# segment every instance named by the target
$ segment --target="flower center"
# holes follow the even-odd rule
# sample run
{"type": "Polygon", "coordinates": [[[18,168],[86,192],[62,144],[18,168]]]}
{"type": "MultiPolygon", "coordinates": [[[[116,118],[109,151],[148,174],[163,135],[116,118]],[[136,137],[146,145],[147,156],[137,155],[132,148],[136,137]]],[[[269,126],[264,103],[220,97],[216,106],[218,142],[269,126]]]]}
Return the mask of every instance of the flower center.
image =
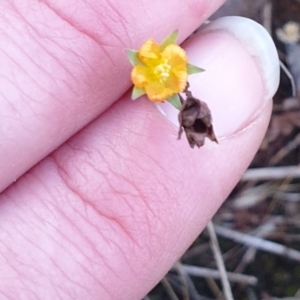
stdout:
{"type": "Polygon", "coordinates": [[[158,64],[154,69],[154,73],[160,81],[165,81],[169,78],[171,69],[171,66],[166,62],[165,62],[158,64]]]}

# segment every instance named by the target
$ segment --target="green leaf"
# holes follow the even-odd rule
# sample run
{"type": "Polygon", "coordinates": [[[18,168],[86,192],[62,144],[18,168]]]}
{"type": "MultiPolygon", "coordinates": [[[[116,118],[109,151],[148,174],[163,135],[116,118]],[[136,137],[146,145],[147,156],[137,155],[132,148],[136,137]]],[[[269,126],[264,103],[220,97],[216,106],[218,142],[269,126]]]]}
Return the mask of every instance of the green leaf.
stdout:
{"type": "Polygon", "coordinates": [[[145,94],[145,90],[142,88],[138,88],[134,86],[133,88],[131,98],[132,96],[132,100],[135,100],[145,94]]]}
{"type": "Polygon", "coordinates": [[[187,72],[189,75],[192,74],[204,72],[205,70],[194,65],[188,63],[187,66],[187,72]]]}
{"type": "Polygon", "coordinates": [[[127,49],[126,52],[128,58],[130,62],[133,66],[142,65],[144,65],[140,60],[138,56],[138,51],[130,49],[127,49]]]}
{"type": "Polygon", "coordinates": [[[178,94],[175,94],[173,95],[169,98],[166,100],[170,103],[177,109],[180,110],[182,105],[178,94]]]}
{"type": "Polygon", "coordinates": [[[162,43],[160,45],[160,49],[162,50],[168,46],[168,45],[172,44],[176,44],[178,35],[178,30],[176,30],[172,32],[168,37],[164,39],[162,43]]]}

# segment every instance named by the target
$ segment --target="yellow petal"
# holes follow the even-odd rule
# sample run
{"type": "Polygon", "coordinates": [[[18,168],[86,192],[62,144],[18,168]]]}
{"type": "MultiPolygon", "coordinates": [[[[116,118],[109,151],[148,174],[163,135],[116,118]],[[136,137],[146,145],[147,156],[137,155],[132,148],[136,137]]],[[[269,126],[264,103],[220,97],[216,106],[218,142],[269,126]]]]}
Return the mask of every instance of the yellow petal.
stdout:
{"type": "Polygon", "coordinates": [[[154,102],[160,102],[164,101],[170,97],[172,94],[173,96],[173,91],[168,88],[166,88],[164,84],[160,82],[150,82],[145,88],[146,93],[149,99],[150,100],[154,102]]]}
{"type": "Polygon", "coordinates": [[[152,39],[148,39],[141,47],[139,51],[139,57],[142,62],[147,63],[149,59],[159,59],[160,55],[160,46],[152,39]]]}
{"type": "Polygon", "coordinates": [[[150,80],[151,82],[151,74],[149,68],[145,66],[137,65],[139,66],[134,67],[131,73],[131,78],[133,83],[136,87],[141,88],[145,87],[150,80]]]}
{"type": "Polygon", "coordinates": [[[177,93],[183,92],[184,88],[185,89],[187,82],[187,76],[185,72],[182,72],[175,74],[172,72],[169,77],[168,79],[165,83],[166,88],[171,89],[174,94],[177,93]]]}
{"type": "Polygon", "coordinates": [[[185,69],[184,71],[178,70],[179,71],[173,70],[172,74],[176,77],[178,90],[176,91],[177,93],[182,92],[183,92],[186,87],[187,83],[188,74],[187,73],[185,69]]]}
{"type": "Polygon", "coordinates": [[[179,91],[179,82],[176,76],[172,73],[170,73],[168,80],[165,81],[165,87],[173,91],[173,93],[178,93],[179,91]]]}
{"type": "Polygon", "coordinates": [[[167,59],[169,64],[172,66],[170,67],[175,67],[179,65],[185,66],[186,69],[187,60],[187,56],[186,53],[180,46],[176,45],[168,45],[161,54],[163,59],[167,59]]]}

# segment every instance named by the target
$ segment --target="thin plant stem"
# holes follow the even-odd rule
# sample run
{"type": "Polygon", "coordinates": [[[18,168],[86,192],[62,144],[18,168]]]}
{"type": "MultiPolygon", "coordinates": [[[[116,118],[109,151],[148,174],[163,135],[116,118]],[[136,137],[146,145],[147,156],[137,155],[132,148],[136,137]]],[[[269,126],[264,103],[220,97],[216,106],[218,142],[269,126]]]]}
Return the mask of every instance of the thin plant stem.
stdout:
{"type": "Polygon", "coordinates": [[[161,281],[162,285],[163,285],[167,292],[170,297],[171,300],[179,300],[170,283],[169,282],[165,276],[161,281]]]}
{"type": "Polygon", "coordinates": [[[220,272],[222,285],[223,287],[223,292],[226,300],[234,300],[230,284],[228,278],[221,252],[217,238],[213,223],[210,221],[207,226],[207,229],[210,237],[211,243],[212,248],[215,260],[216,260],[217,266],[220,272]]]}

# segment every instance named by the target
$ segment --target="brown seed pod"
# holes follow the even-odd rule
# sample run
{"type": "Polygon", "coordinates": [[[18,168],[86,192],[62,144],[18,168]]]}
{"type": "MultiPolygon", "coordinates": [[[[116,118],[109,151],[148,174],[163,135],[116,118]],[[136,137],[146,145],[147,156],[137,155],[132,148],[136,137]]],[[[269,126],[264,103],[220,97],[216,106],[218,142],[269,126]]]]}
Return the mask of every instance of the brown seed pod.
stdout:
{"type": "Polygon", "coordinates": [[[197,99],[193,97],[190,91],[186,91],[187,100],[185,100],[180,96],[182,104],[178,117],[180,125],[178,135],[178,139],[180,139],[183,131],[185,132],[188,142],[192,149],[195,145],[199,148],[204,145],[205,139],[207,137],[212,141],[218,143],[213,129],[212,122],[212,118],[211,113],[206,103],[197,99]]]}

